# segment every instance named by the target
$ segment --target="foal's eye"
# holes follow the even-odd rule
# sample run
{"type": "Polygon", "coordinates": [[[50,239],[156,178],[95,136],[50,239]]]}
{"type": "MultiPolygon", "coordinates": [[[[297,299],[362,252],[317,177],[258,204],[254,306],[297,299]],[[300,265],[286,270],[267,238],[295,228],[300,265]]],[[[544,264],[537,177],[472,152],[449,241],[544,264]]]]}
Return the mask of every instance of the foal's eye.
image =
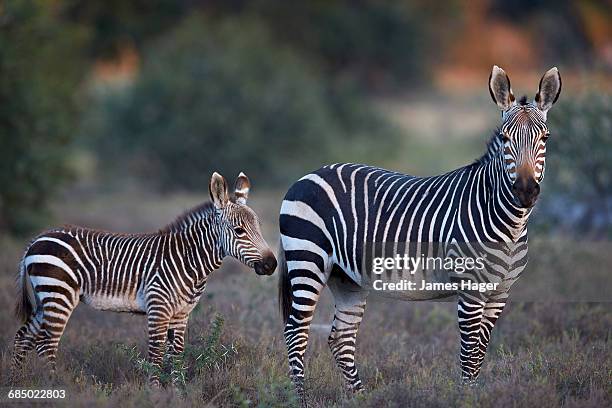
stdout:
{"type": "Polygon", "coordinates": [[[545,142],[547,141],[550,135],[550,133],[546,133],[542,136],[542,140],[545,142]]]}
{"type": "Polygon", "coordinates": [[[246,233],[245,229],[241,227],[235,227],[234,230],[236,234],[241,235],[246,233]]]}

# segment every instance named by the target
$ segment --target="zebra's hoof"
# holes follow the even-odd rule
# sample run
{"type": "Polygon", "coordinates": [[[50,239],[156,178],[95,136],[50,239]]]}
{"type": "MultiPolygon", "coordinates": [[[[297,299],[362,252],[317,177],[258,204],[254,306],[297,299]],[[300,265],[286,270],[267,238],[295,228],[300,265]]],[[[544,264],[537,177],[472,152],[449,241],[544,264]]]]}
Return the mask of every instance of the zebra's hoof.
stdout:
{"type": "Polygon", "coordinates": [[[366,391],[365,387],[360,384],[361,385],[355,386],[350,386],[352,385],[347,386],[347,389],[349,392],[357,395],[362,394],[366,391]]]}
{"type": "Polygon", "coordinates": [[[477,384],[477,380],[474,378],[462,378],[462,385],[466,387],[475,387],[477,384]]]}
{"type": "Polygon", "coordinates": [[[162,388],[161,382],[156,378],[149,380],[149,387],[152,389],[157,390],[162,388]]]}

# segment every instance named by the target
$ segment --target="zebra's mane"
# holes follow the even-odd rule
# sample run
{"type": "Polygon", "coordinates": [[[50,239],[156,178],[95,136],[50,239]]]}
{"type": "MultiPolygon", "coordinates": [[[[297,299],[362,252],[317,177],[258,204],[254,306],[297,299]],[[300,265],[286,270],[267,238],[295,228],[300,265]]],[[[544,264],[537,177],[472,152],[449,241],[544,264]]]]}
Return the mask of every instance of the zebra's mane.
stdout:
{"type": "Polygon", "coordinates": [[[160,233],[175,232],[181,231],[186,227],[203,218],[214,210],[214,206],[212,202],[208,201],[201,204],[186,211],[182,214],[178,216],[175,220],[159,230],[160,233]]]}
{"type": "MultiPolygon", "coordinates": [[[[479,158],[475,160],[474,165],[482,164],[487,163],[493,158],[494,158],[499,149],[503,144],[500,126],[494,130],[492,135],[487,144],[487,148],[485,153],[479,158]]],[[[518,104],[521,106],[528,106],[529,104],[527,96],[525,94],[519,99],[518,104]]]]}
{"type": "Polygon", "coordinates": [[[484,164],[490,162],[496,155],[500,147],[503,146],[503,142],[501,136],[500,128],[496,128],[488,142],[486,150],[484,154],[479,158],[475,160],[474,164],[484,164]]]}

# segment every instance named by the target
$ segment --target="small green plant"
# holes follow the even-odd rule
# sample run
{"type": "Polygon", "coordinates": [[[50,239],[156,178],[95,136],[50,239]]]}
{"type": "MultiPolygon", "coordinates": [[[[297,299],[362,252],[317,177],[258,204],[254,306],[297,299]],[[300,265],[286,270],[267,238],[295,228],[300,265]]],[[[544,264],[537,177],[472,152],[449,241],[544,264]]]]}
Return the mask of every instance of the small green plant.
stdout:
{"type": "Polygon", "coordinates": [[[237,344],[233,342],[228,345],[221,343],[221,336],[223,332],[224,320],[223,316],[217,313],[213,319],[210,331],[206,337],[201,336],[198,342],[196,341],[195,345],[187,346],[183,354],[183,358],[189,360],[194,360],[193,366],[197,374],[201,374],[205,370],[213,368],[219,370],[234,356],[238,353],[238,348],[237,344]],[[201,342],[202,346],[198,346],[201,342]]]}
{"type": "Polygon", "coordinates": [[[172,384],[180,390],[184,392],[190,377],[198,376],[209,369],[222,370],[227,364],[238,352],[238,345],[233,342],[228,345],[221,343],[221,337],[223,333],[224,319],[222,315],[218,313],[214,316],[209,333],[201,336],[191,345],[186,345],[184,352],[177,356],[165,356],[162,367],[156,367],[140,354],[136,346],[128,346],[120,343],[117,347],[128,359],[145,376],[157,375],[162,384],[172,384]]]}

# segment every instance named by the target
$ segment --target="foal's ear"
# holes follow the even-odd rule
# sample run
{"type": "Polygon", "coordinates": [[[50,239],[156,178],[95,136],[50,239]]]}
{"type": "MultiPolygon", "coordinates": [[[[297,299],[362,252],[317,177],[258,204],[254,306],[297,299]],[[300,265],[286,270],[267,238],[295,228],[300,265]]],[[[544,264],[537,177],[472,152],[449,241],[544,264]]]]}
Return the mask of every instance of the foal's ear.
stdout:
{"type": "Polygon", "coordinates": [[[224,177],[218,173],[214,172],[211,178],[209,186],[209,190],[211,199],[215,207],[218,209],[224,208],[229,200],[228,189],[227,183],[224,177]]]}
{"type": "Polygon", "coordinates": [[[236,203],[240,204],[245,205],[247,201],[250,188],[250,182],[247,176],[242,172],[241,172],[237,178],[235,184],[235,197],[236,203]]]}
{"type": "Polygon", "coordinates": [[[504,111],[511,107],[515,102],[515,98],[512,92],[509,78],[503,69],[495,65],[494,64],[489,80],[489,91],[494,102],[499,106],[502,111],[504,111]]]}
{"type": "Polygon", "coordinates": [[[547,112],[557,100],[561,91],[562,83],[560,75],[557,68],[553,67],[544,74],[540,81],[538,92],[535,97],[535,101],[539,109],[544,112],[547,112]]]}

